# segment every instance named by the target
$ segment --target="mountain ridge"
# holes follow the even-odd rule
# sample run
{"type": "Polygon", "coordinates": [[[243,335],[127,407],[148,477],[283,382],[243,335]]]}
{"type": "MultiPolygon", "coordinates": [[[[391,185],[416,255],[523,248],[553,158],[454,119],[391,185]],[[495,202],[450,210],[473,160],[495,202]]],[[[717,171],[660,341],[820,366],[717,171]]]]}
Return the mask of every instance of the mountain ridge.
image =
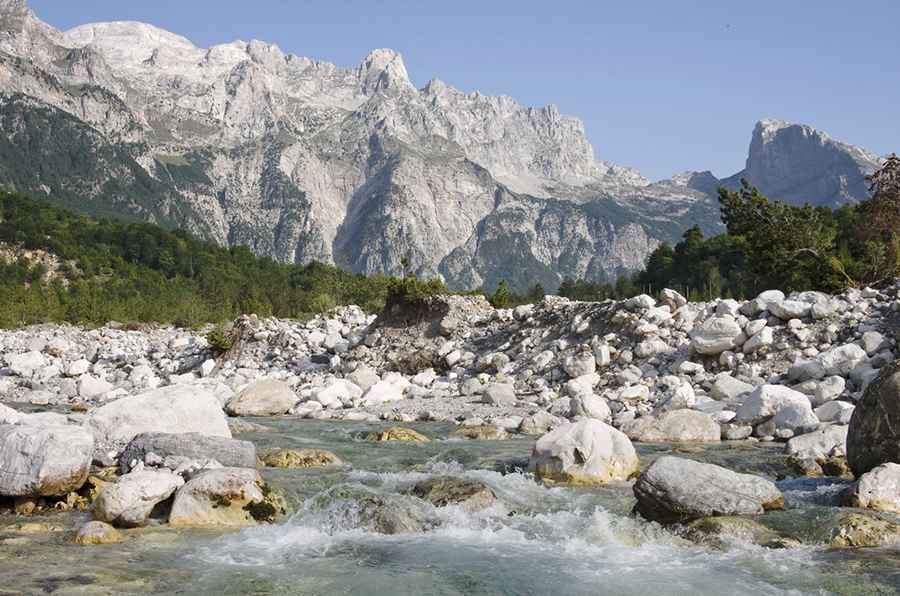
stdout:
{"type": "MultiPolygon", "coordinates": [[[[94,203],[185,228],[222,244],[248,244],[254,251],[288,262],[328,261],[359,272],[413,273],[443,276],[451,287],[491,286],[510,276],[519,286],[531,277],[552,290],[564,276],[608,280],[637,268],[660,242],[677,240],[682,230],[697,222],[710,233],[720,229],[714,188],[735,184],[741,175],[759,176],[766,186],[784,182],[765,157],[795,163],[809,150],[791,138],[786,145],[778,133],[749,153],[763,155],[737,176],[720,181],[708,172],[694,172],[651,183],[636,170],[597,159],[580,120],[561,114],[555,106],[523,107],[510,97],[461,92],[437,79],[416,90],[397,51],[375,49],[354,69],[287,54],[271,43],[238,41],[201,49],[185,38],[150,25],[133,22],[93,23],[60,32],[39,20],[22,0],[1,0],[0,5],[0,77],[11,109],[26,105],[8,99],[15,92],[74,117],[100,133],[90,154],[118,155],[121,162],[110,170],[134,172],[133,163],[147,174],[127,177],[111,190],[99,167],[93,185],[81,184],[86,210],[94,203]]],[[[832,143],[825,150],[840,155],[827,163],[826,202],[858,200],[868,158],[852,159],[852,146],[832,143]]],[[[40,172],[4,178],[0,167],[0,184],[42,196],[75,196],[64,179],[47,185],[40,172]]],[[[10,115],[11,133],[29,137],[27,114],[10,115]]],[[[28,162],[42,159],[41,146],[28,153],[28,162]]],[[[12,146],[7,161],[26,162],[12,146]]],[[[77,126],[66,118],[49,118],[54,122],[77,126]]],[[[791,179],[793,195],[805,192],[791,179]]]]}

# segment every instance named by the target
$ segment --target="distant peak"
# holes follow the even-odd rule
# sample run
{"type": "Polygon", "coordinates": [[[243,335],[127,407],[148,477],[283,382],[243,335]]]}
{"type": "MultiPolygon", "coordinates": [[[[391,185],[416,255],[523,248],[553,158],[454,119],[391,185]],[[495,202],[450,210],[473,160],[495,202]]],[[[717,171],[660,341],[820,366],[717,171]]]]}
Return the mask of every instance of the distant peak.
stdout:
{"type": "Polygon", "coordinates": [[[401,55],[392,49],[375,49],[369,53],[358,68],[358,73],[364,93],[373,93],[390,89],[413,88],[401,55]]]}
{"type": "Polygon", "coordinates": [[[65,32],[66,41],[77,47],[82,47],[96,43],[107,45],[120,45],[122,49],[166,46],[182,49],[196,49],[193,43],[186,38],[149,24],[133,21],[114,21],[82,25],[65,32]]]}

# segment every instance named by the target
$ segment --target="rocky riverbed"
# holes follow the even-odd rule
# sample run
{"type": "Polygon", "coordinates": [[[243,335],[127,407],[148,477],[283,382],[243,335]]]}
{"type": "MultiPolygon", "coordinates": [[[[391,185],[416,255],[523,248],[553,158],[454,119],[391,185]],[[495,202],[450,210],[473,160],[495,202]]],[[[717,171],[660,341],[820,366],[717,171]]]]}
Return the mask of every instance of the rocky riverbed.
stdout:
{"type": "Polygon", "coordinates": [[[359,593],[505,593],[526,586],[536,593],[551,593],[564,581],[569,593],[594,593],[599,582],[619,593],[708,593],[855,592],[863,579],[883,593],[898,590],[900,550],[900,390],[895,333],[900,307],[897,285],[879,290],[851,290],[841,295],[764,293],[752,300],[690,303],[674,291],[617,302],[581,303],[550,297],[539,304],[498,311],[478,297],[440,297],[413,304],[394,304],[376,317],[350,306],[304,323],[244,316],[226,329],[229,346],[210,346],[205,331],[110,324],[97,330],[45,325],[0,334],[0,441],[0,538],[10,549],[0,574],[15,593],[36,591],[244,593],[353,591],[359,593]]]}

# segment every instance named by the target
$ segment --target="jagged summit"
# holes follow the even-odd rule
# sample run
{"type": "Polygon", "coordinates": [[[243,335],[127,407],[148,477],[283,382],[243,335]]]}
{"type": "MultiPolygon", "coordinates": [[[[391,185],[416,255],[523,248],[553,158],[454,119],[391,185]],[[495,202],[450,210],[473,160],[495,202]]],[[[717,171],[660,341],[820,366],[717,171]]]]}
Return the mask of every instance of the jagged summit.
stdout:
{"type": "Polygon", "coordinates": [[[401,56],[398,52],[391,49],[375,49],[369,53],[360,65],[357,72],[362,85],[363,92],[368,94],[382,91],[398,89],[403,90],[412,90],[413,87],[401,56]]]}
{"type": "Polygon", "coordinates": [[[92,44],[102,47],[109,48],[130,49],[135,52],[157,49],[162,46],[190,50],[195,50],[196,46],[186,38],[149,24],[131,21],[115,21],[82,25],[69,30],[64,33],[64,40],[73,47],[82,47],[92,44]]]}

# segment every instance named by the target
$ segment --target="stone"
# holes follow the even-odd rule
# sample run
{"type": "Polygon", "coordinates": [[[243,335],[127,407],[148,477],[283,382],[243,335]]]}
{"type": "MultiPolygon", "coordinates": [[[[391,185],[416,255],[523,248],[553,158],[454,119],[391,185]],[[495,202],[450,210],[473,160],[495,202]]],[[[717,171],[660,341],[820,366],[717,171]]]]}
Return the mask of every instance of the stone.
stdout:
{"type": "Polygon", "coordinates": [[[833,548],[851,548],[892,546],[900,544],[900,524],[882,518],[875,515],[853,512],[842,513],[830,530],[830,540],[829,545],[833,548]]]}
{"type": "Polygon", "coordinates": [[[213,460],[226,467],[255,467],[257,459],[256,448],[252,442],[219,436],[211,436],[198,433],[141,433],[131,440],[119,456],[119,468],[121,473],[127,473],[135,465],[144,461],[146,456],[151,453],[163,458],[174,456],[200,460],[213,460]]]}
{"type": "Polygon", "coordinates": [[[874,331],[867,331],[862,334],[861,342],[862,347],[868,356],[873,356],[880,351],[891,346],[886,339],[880,332],[874,331]]]}
{"type": "Polygon", "coordinates": [[[343,530],[354,529],[372,533],[391,535],[424,532],[436,526],[438,521],[434,513],[434,506],[415,496],[385,493],[381,493],[359,484],[340,484],[330,488],[309,501],[307,506],[330,524],[343,530]]]}
{"type": "Polygon", "coordinates": [[[485,484],[479,481],[447,476],[438,476],[419,482],[410,490],[410,494],[426,501],[437,507],[443,507],[457,505],[470,512],[480,511],[491,506],[497,501],[497,497],[493,490],[485,484]]]}
{"type": "Polygon", "coordinates": [[[169,525],[176,527],[242,527],[256,525],[259,521],[271,522],[284,511],[284,507],[266,485],[258,471],[254,469],[226,467],[205,471],[194,477],[177,491],[169,516],[169,525]]]}
{"type": "Polygon", "coordinates": [[[113,390],[114,386],[105,380],[86,374],[79,377],[77,385],[78,395],[84,399],[90,400],[101,396],[113,390]]]}
{"type": "Polygon", "coordinates": [[[381,380],[377,372],[372,368],[368,366],[360,366],[346,377],[348,380],[360,388],[364,393],[366,391],[381,380]]]}
{"type": "Polygon", "coordinates": [[[587,347],[564,359],[563,368],[570,378],[576,378],[596,372],[596,360],[592,350],[587,347]]]}
{"type": "Polygon", "coordinates": [[[701,412],[685,409],[668,411],[656,416],[643,416],[623,426],[622,430],[632,441],[657,443],[672,442],[718,442],[721,438],[721,426],[710,416],[701,412]]]}
{"type": "Polygon", "coordinates": [[[376,406],[397,401],[404,399],[404,387],[399,384],[393,383],[387,380],[381,380],[370,387],[364,394],[362,399],[364,405],[369,407],[376,406]]]}
{"type": "Polygon", "coordinates": [[[244,389],[227,403],[226,410],[231,416],[272,416],[285,414],[300,400],[289,386],[281,381],[270,379],[264,379],[253,383],[244,389]]]}
{"type": "Polygon", "coordinates": [[[791,438],[786,444],[785,451],[788,455],[797,458],[809,458],[817,460],[826,458],[836,453],[843,455],[845,451],[845,446],[849,428],[845,425],[829,425],[812,432],[791,438]]]}
{"type": "Polygon", "coordinates": [[[849,423],[855,408],[852,404],[842,401],[830,401],[819,407],[814,409],[814,413],[821,422],[828,422],[837,423],[845,425],[849,423]]]}
{"type": "Polygon", "coordinates": [[[678,292],[674,290],[666,288],[660,294],[660,300],[662,304],[668,305],[673,312],[688,303],[687,302],[686,298],[678,292]]]}
{"type": "Polygon", "coordinates": [[[900,464],[894,463],[885,463],[863,474],[859,479],[850,489],[845,497],[846,504],[851,507],[870,509],[900,514],[900,464]]]}
{"type": "Polygon", "coordinates": [[[513,385],[505,383],[492,383],[485,388],[482,394],[482,401],[485,403],[498,406],[503,406],[514,405],[517,399],[513,385]]]}
{"type": "Polygon", "coordinates": [[[639,473],[639,461],[636,451],[626,435],[604,423],[593,419],[586,419],[575,423],[562,425],[539,439],[534,448],[529,461],[529,471],[541,480],[581,485],[601,485],[616,481],[626,481],[639,473]]]}
{"type": "Polygon", "coordinates": [[[666,455],[658,459],[638,477],[633,489],[637,502],[636,509],[645,519],[662,523],[682,523],[710,516],[754,515],[770,510],[784,508],[784,497],[773,483],[763,478],[747,474],[739,474],[718,466],[666,455]]]}
{"type": "Polygon", "coordinates": [[[105,486],[100,492],[93,504],[93,513],[96,519],[119,526],[135,527],[144,525],[155,507],[170,497],[185,481],[179,476],[167,471],[139,470],[120,477],[116,483],[105,486]]]}
{"type": "Polygon", "coordinates": [[[427,442],[431,441],[428,437],[414,430],[401,427],[391,427],[381,431],[370,432],[366,437],[367,440],[374,441],[393,441],[416,442],[427,442]]]}
{"type": "Polygon", "coordinates": [[[612,413],[605,399],[591,392],[586,393],[582,393],[571,398],[570,405],[571,416],[582,416],[607,422],[611,419],[612,413]]]}
{"type": "Polygon", "coordinates": [[[527,435],[543,435],[559,425],[564,423],[563,419],[544,411],[539,411],[534,414],[524,417],[518,428],[518,432],[527,435]]]}
{"type": "Polygon", "coordinates": [[[735,542],[752,544],[768,548],[790,548],[802,546],[798,541],[783,536],[774,530],[763,525],[751,518],[743,517],[707,517],[690,522],[685,529],[685,537],[692,541],[702,545],[725,550],[732,548],[735,542]]]}
{"type": "Polygon", "coordinates": [[[742,349],[743,353],[748,354],[754,353],[764,347],[774,345],[774,333],[772,328],[768,327],[764,327],[759,332],[752,336],[743,344],[742,349]]]}
{"type": "Polygon", "coordinates": [[[812,305],[805,302],[794,300],[771,301],[767,308],[770,313],[782,320],[787,321],[793,319],[801,319],[809,317],[811,311],[812,305]]]}
{"type": "Polygon", "coordinates": [[[303,448],[305,449],[266,449],[260,455],[260,460],[266,467],[283,468],[298,468],[302,469],[320,467],[331,465],[339,465],[343,463],[339,457],[330,451],[319,449],[303,448]]]}
{"type": "Polygon", "coordinates": [[[864,349],[856,344],[847,344],[845,345],[832,348],[820,354],[817,358],[823,369],[826,375],[833,375],[848,376],[854,368],[867,361],[868,357],[864,349]]]}
{"type": "Polygon", "coordinates": [[[462,426],[453,431],[450,436],[452,437],[473,440],[489,441],[496,440],[504,440],[510,438],[506,430],[493,425],[472,425],[470,426],[462,426]]]}
{"type": "Polygon", "coordinates": [[[121,542],[122,538],[122,534],[110,524],[100,521],[90,521],[81,526],[75,534],[72,541],[76,544],[81,545],[98,545],[113,544],[121,542]]]}
{"type": "Polygon", "coordinates": [[[206,389],[193,385],[177,385],[156,389],[134,396],[121,398],[106,404],[89,413],[83,425],[94,434],[99,447],[121,449],[139,434],[152,432],[177,434],[194,432],[206,435],[230,438],[231,434],[226,417],[218,401],[213,394],[206,389]]]}
{"type": "Polygon", "coordinates": [[[727,350],[731,350],[738,345],[737,340],[742,334],[741,328],[734,318],[729,316],[711,317],[693,331],[691,346],[696,352],[706,355],[717,355],[727,350]]]}
{"type": "Polygon", "coordinates": [[[717,400],[732,402],[743,395],[748,394],[754,390],[753,385],[741,381],[726,373],[717,375],[709,394],[717,400]]]}
{"type": "Polygon", "coordinates": [[[883,367],[877,379],[870,383],[866,389],[861,400],[857,403],[849,425],[847,437],[847,456],[848,462],[856,478],[884,463],[900,463],[900,360],[883,367]]]}
{"type": "Polygon", "coordinates": [[[31,351],[25,353],[5,356],[7,365],[12,375],[28,378],[32,376],[36,370],[40,369],[46,366],[46,361],[43,355],[38,351],[31,351]]]}
{"type": "Polygon", "coordinates": [[[758,387],[750,394],[736,412],[735,422],[755,425],[781,415],[780,419],[776,423],[776,427],[797,428],[806,424],[813,425],[819,423],[812,411],[811,405],[807,396],[786,386],[765,384],[758,387]]]}
{"type": "Polygon", "coordinates": [[[363,390],[352,382],[342,379],[337,379],[326,388],[317,391],[314,395],[315,400],[327,408],[337,409],[352,405],[354,401],[360,399],[363,395],[363,390]]]}
{"type": "Polygon", "coordinates": [[[0,425],[0,496],[20,497],[25,496],[56,496],[75,491],[82,487],[88,476],[94,450],[94,440],[91,434],[81,427],[70,426],[0,425]]]}

